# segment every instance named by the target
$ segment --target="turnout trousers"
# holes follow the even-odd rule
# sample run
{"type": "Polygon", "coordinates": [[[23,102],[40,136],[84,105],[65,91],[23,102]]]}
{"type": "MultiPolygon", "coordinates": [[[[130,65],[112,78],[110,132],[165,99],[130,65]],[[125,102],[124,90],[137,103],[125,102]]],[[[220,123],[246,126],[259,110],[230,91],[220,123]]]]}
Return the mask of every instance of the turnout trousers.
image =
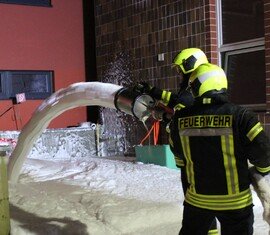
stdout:
{"type": "Polygon", "coordinates": [[[201,208],[195,207],[185,202],[184,203],[184,210],[183,214],[182,227],[178,235],[207,235],[212,223],[214,218],[216,217],[220,223],[221,227],[221,235],[252,235],[253,233],[254,214],[253,213],[253,205],[242,209],[236,210],[231,210],[219,211],[209,210],[201,208]]]}

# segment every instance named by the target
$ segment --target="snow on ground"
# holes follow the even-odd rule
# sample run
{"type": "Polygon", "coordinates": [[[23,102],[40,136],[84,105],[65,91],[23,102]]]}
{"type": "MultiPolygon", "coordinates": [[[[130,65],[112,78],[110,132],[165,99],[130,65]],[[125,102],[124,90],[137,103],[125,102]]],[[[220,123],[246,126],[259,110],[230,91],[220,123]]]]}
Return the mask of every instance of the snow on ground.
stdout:
{"type": "MultiPolygon", "coordinates": [[[[149,235],[153,234],[170,235],[178,234],[181,225],[183,196],[181,188],[180,175],[179,171],[155,165],[136,163],[127,158],[110,159],[98,158],[56,159],[42,159],[36,158],[28,158],[24,164],[19,183],[10,185],[11,231],[11,235],[72,235],[80,234],[106,235],[128,234],[133,235],[149,235]]],[[[262,219],[262,205],[254,193],[254,202],[255,222],[254,227],[255,235],[267,235],[270,227],[262,219]]]]}

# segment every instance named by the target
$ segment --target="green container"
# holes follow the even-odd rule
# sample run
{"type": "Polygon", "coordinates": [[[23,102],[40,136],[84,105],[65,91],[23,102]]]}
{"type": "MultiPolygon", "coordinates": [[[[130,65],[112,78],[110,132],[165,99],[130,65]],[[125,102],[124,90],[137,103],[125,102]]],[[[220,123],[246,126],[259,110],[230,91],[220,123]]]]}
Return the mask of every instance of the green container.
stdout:
{"type": "Polygon", "coordinates": [[[136,161],[138,162],[149,163],[167,167],[173,169],[177,169],[173,153],[171,151],[169,145],[150,145],[148,146],[135,146],[136,161]]]}

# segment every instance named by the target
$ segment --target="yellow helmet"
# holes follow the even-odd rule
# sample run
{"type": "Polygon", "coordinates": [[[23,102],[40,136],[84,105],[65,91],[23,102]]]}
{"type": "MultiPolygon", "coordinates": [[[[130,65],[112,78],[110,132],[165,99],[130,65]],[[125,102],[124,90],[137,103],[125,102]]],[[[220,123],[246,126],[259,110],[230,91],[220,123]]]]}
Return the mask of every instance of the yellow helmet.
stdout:
{"type": "Polygon", "coordinates": [[[191,90],[193,97],[199,97],[209,91],[218,92],[224,92],[227,90],[228,84],[226,75],[223,69],[216,65],[209,63],[205,64],[203,64],[198,67],[191,75],[189,79],[189,86],[191,90]]]}
{"type": "Polygon", "coordinates": [[[207,63],[208,63],[208,60],[205,54],[201,49],[197,48],[188,48],[183,50],[178,54],[177,55],[173,61],[173,65],[180,67],[181,71],[185,74],[193,72],[196,68],[202,64],[207,63]]]}

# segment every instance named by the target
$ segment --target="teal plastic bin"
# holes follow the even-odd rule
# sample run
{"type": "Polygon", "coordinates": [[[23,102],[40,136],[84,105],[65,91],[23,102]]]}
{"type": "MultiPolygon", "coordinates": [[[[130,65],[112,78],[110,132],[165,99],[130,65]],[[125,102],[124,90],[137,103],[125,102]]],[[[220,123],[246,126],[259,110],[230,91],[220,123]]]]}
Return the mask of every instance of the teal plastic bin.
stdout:
{"type": "Polygon", "coordinates": [[[149,163],[167,167],[173,169],[177,169],[173,153],[171,151],[169,145],[151,145],[147,146],[135,146],[135,150],[136,160],[138,162],[149,163]]]}

